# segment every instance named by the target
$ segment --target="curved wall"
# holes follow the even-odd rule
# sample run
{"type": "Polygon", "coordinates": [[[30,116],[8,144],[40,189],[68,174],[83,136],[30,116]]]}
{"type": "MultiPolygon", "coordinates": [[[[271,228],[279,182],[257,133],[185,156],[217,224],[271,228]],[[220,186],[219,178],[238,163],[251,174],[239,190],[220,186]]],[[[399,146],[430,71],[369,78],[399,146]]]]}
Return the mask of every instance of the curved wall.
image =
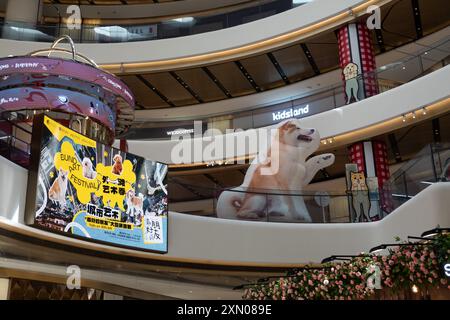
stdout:
{"type": "MultiPolygon", "coordinates": [[[[320,92],[337,85],[342,85],[341,70],[337,69],[302,81],[281,87],[257,93],[234,98],[182,107],[144,110],[135,110],[136,122],[153,121],[177,121],[207,118],[220,115],[224,115],[242,111],[256,109],[314,94],[316,92],[320,92]]],[[[450,26],[411,43],[376,56],[376,64],[379,68],[379,77],[406,82],[416,77],[421,72],[418,67],[421,63],[425,70],[436,61],[446,58],[450,52],[445,50],[447,44],[450,40],[450,26]],[[427,48],[433,52],[433,59],[417,59],[427,48]],[[408,73],[399,67],[388,67],[403,62],[408,65],[408,73]],[[380,66],[387,66],[387,70],[383,71],[380,66]]]]}
{"type": "MultiPolygon", "coordinates": [[[[447,98],[450,94],[448,85],[450,77],[450,65],[445,67],[411,82],[369,98],[344,107],[317,114],[300,120],[304,127],[318,129],[322,137],[334,137],[352,132],[378,124],[383,124],[389,120],[437,102],[444,101],[445,106],[440,108],[438,112],[442,113],[449,110],[447,98]]],[[[147,158],[166,163],[173,163],[171,153],[175,146],[181,143],[187,149],[200,148],[204,150],[209,143],[217,143],[218,147],[227,138],[242,141],[248,139],[251,145],[266,145],[267,141],[254,140],[257,132],[271,127],[261,129],[254,129],[225,135],[218,135],[209,139],[198,138],[186,139],[181,142],[177,140],[155,141],[128,141],[129,151],[147,158]]],[[[223,160],[221,155],[205,155],[202,159],[192,159],[192,162],[223,160]]],[[[409,125],[409,122],[403,124],[401,120],[392,124],[398,127],[409,125]]],[[[249,155],[245,153],[235,153],[234,157],[243,157],[249,155]]],[[[396,128],[388,127],[384,130],[392,130],[396,128]]],[[[428,117],[436,114],[429,112],[428,117]]]]}
{"type": "Polygon", "coordinates": [[[430,186],[380,221],[367,223],[299,224],[255,222],[210,218],[170,212],[168,234],[169,254],[161,255],[118,248],[78,240],[23,225],[23,203],[26,192],[26,179],[27,171],[0,157],[0,172],[2,177],[15,181],[12,193],[0,193],[0,228],[45,240],[77,247],[119,254],[152,259],[207,264],[250,266],[284,266],[312,262],[319,262],[328,255],[355,254],[368,251],[372,247],[385,243],[392,243],[397,236],[405,240],[408,235],[420,235],[423,231],[431,229],[437,226],[446,227],[450,226],[450,216],[447,211],[450,206],[450,183],[438,183],[430,186]]]}
{"type": "MultiPolygon", "coordinates": [[[[270,17],[227,29],[179,38],[137,42],[104,44],[81,44],[77,46],[78,50],[110,71],[117,72],[123,72],[130,68],[134,71],[139,70],[139,65],[132,65],[139,62],[156,63],[148,66],[152,70],[185,67],[191,65],[208,63],[232,59],[237,56],[253,54],[296,41],[302,38],[353,20],[355,15],[349,15],[349,8],[362,5],[387,3],[392,0],[316,0],[309,3],[270,17]],[[330,17],[337,17],[322,26],[307,28],[311,25],[330,17]],[[294,35],[290,34],[304,28],[303,32],[294,35]],[[181,61],[175,59],[190,57],[181,61]],[[125,67],[119,64],[129,64],[125,67]]],[[[7,40],[3,38],[0,42],[0,56],[18,55],[50,47],[47,43],[7,40]]],[[[365,14],[365,10],[360,10],[357,14],[365,14]]]]}
{"type": "Polygon", "coordinates": [[[248,222],[201,217],[174,213],[170,214],[171,223],[168,231],[174,238],[168,240],[175,246],[168,253],[173,256],[220,261],[238,261],[242,263],[260,263],[265,265],[319,262],[324,258],[333,255],[357,254],[361,252],[368,252],[371,248],[384,243],[395,243],[395,236],[406,241],[408,235],[420,236],[423,231],[432,229],[439,225],[444,228],[450,226],[450,217],[447,213],[450,205],[450,183],[439,183],[429,187],[380,221],[367,223],[299,224],[292,224],[257,222],[248,222]]]}
{"type": "MultiPolygon", "coordinates": [[[[248,0],[185,0],[181,2],[175,1],[170,2],[139,4],[130,4],[125,6],[121,5],[80,5],[83,19],[107,19],[131,19],[179,15],[189,15],[189,13],[218,9],[219,10],[225,7],[234,6],[241,4],[245,4],[248,0]]],[[[65,12],[68,5],[62,4],[48,5],[44,6],[44,16],[49,16],[58,17],[55,7],[61,12],[65,12]]]]}

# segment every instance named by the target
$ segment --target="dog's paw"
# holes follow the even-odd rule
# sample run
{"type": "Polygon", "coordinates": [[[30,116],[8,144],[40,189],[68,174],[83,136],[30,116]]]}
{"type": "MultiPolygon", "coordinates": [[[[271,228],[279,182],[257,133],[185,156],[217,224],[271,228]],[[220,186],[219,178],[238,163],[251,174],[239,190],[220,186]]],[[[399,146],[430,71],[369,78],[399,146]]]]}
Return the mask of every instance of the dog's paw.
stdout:
{"type": "Polygon", "coordinates": [[[260,218],[257,213],[253,212],[239,212],[236,214],[237,218],[245,220],[253,220],[260,219],[260,218]]]}
{"type": "Polygon", "coordinates": [[[335,157],[334,154],[330,153],[325,154],[321,155],[317,161],[318,164],[322,166],[328,166],[332,165],[335,161],[335,157]]]}
{"type": "Polygon", "coordinates": [[[269,211],[269,216],[280,217],[281,217],[286,215],[282,212],[274,211],[270,212],[269,211]]]}

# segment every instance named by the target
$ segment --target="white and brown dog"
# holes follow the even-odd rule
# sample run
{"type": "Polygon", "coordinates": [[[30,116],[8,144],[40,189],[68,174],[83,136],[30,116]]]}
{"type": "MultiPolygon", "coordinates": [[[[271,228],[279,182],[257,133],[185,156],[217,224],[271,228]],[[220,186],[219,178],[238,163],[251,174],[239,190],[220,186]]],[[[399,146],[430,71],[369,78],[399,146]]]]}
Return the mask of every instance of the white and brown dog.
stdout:
{"type": "Polygon", "coordinates": [[[93,179],[95,178],[97,174],[94,169],[92,161],[89,158],[85,157],[82,161],[82,173],[84,177],[89,179],[93,179]]]}
{"type": "Polygon", "coordinates": [[[60,168],[58,172],[58,175],[51,186],[48,191],[48,198],[54,203],[58,203],[63,210],[66,206],[66,195],[68,184],[68,177],[69,171],[63,170],[65,169],[60,168]]]}
{"type": "Polygon", "coordinates": [[[141,220],[144,214],[143,209],[143,204],[144,198],[142,194],[136,195],[134,190],[130,189],[126,194],[126,199],[127,209],[126,213],[127,217],[127,222],[130,222],[136,224],[134,225],[139,225],[141,224],[141,220]]]}
{"type": "Polygon", "coordinates": [[[304,187],[308,185],[318,171],[333,164],[336,157],[331,153],[315,156],[307,160],[310,155],[317,150],[320,144],[320,137],[317,130],[302,128],[298,119],[292,119],[280,123],[276,130],[268,150],[254,159],[245,176],[243,184],[239,187],[225,191],[220,195],[217,205],[217,214],[219,218],[261,219],[267,215],[274,216],[284,219],[308,222],[312,221],[301,194],[304,187]]]}

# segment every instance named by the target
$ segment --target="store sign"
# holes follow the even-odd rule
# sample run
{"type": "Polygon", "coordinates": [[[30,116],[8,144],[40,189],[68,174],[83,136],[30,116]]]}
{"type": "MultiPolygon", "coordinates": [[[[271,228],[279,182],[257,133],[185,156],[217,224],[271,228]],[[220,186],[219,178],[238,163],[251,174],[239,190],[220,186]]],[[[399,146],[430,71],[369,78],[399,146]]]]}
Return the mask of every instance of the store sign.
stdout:
{"type": "Polygon", "coordinates": [[[450,263],[448,263],[444,265],[444,272],[446,276],[450,278],[450,263]]]}
{"type": "Polygon", "coordinates": [[[233,120],[233,127],[243,129],[256,128],[273,125],[287,119],[295,118],[299,119],[311,116],[332,109],[334,104],[333,97],[323,97],[323,98],[304,104],[303,101],[296,101],[283,103],[252,112],[251,114],[245,114],[240,116],[236,116],[233,120]]]}
{"type": "Polygon", "coordinates": [[[309,105],[307,105],[303,107],[295,107],[275,112],[272,113],[272,116],[273,122],[278,122],[286,119],[308,115],[309,111],[309,105]]]}
{"type": "Polygon", "coordinates": [[[168,205],[168,198],[166,180],[168,165],[147,160],[135,155],[101,144],[66,127],[46,116],[40,115],[35,118],[33,125],[32,153],[27,195],[26,222],[35,226],[72,236],[115,245],[164,253],[167,253],[168,205]]]}
{"type": "Polygon", "coordinates": [[[188,129],[184,129],[180,128],[178,129],[166,131],[167,136],[172,136],[185,135],[189,134],[190,135],[194,133],[194,129],[192,128],[188,129]]]}
{"type": "Polygon", "coordinates": [[[203,134],[207,129],[207,122],[196,121],[199,123],[201,122],[201,125],[194,126],[194,121],[189,123],[181,123],[177,126],[156,127],[146,128],[132,128],[126,133],[126,138],[135,140],[138,139],[168,139],[175,138],[181,136],[189,136],[193,137],[197,134],[203,134]]]}

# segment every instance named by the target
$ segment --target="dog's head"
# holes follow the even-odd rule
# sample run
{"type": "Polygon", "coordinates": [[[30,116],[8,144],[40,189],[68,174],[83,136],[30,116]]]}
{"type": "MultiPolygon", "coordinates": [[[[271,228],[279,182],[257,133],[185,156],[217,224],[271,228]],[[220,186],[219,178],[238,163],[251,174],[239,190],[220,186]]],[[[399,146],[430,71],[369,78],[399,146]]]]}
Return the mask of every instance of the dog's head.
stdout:
{"type": "Polygon", "coordinates": [[[84,159],[83,157],[82,164],[83,168],[87,170],[91,170],[93,167],[92,161],[89,158],[85,157],[84,159]]]}
{"type": "Polygon", "coordinates": [[[64,170],[61,168],[59,169],[59,173],[58,177],[64,182],[66,181],[68,175],[68,171],[64,170]]]}
{"type": "Polygon", "coordinates": [[[113,157],[113,161],[116,163],[122,163],[122,159],[121,155],[117,154],[113,157]]]}
{"type": "Polygon", "coordinates": [[[126,193],[126,197],[130,199],[134,198],[135,196],[135,191],[132,189],[131,189],[126,193]]]}
{"type": "Polygon", "coordinates": [[[352,62],[350,62],[344,67],[343,72],[347,79],[348,76],[349,78],[356,77],[358,73],[358,65],[352,62]]]}
{"type": "Polygon", "coordinates": [[[304,149],[309,154],[310,154],[317,150],[320,144],[320,135],[316,129],[308,128],[304,128],[300,126],[300,121],[296,119],[292,119],[294,120],[289,120],[281,124],[278,129],[279,140],[280,144],[284,144],[304,149]]]}

